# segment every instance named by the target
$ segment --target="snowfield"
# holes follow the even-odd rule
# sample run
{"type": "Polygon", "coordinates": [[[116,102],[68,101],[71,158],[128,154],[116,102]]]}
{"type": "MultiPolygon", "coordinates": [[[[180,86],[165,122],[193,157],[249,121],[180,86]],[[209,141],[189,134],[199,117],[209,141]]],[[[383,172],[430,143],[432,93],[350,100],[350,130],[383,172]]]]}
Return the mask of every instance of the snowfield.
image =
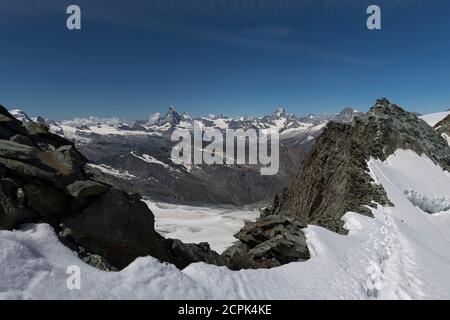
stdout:
{"type": "MultiPolygon", "coordinates": [[[[74,253],[60,243],[51,228],[44,224],[24,226],[19,232],[0,231],[0,299],[217,299],[446,299],[450,299],[450,211],[444,211],[437,214],[429,214],[413,204],[408,197],[412,192],[427,199],[447,199],[450,195],[450,176],[424,156],[420,156],[411,151],[399,150],[383,162],[372,158],[368,163],[372,175],[378,183],[382,184],[395,207],[379,207],[373,210],[374,219],[350,212],[344,216],[345,226],[349,231],[349,235],[340,235],[317,226],[309,225],[305,230],[312,258],[305,262],[292,263],[269,270],[250,270],[234,272],[226,268],[197,263],[181,271],[169,265],[160,263],[151,257],[141,257],[121,272],[103,272],[81,262],[74,253]],[[66,270],[69,265],[78,265],[81,269],[81,290],[69,290],[66,286],[66,270]]],[[[176,215],[165,219],[179,219],[176,215]]],[[[188,224],[184,218],[182,222],[188,224]]]]}
{"type": "Polygon", "coordinates": [[[450,114],[450,111],[445,111],[447,112],[441,112],[425,115],[418,117],[428,123],[431,127],[433,127],[439,122],[445,118],[446,116],[450,114]]]}
{"type": "Polygon", "coordinates": [[[195,207],[191,206],[156,203],[148,200],[144,200],[155,216],[155,229],[167,238],[179,239],[188,243],[197,243],[207,241],[212,249],[221,253],[238,240],[232,236],[243,227],[245,221],[254,221],[258,218],[260,214],[258,210],[239,210],[220,208],[195,207]]]}

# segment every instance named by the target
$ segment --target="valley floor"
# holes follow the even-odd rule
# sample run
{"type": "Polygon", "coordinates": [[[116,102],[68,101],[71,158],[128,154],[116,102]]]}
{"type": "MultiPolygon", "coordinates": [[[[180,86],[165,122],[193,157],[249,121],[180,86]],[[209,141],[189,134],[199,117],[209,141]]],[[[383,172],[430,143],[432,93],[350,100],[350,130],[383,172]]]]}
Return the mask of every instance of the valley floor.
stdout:
{"type": "MultiPolygon", "coordinates": [[[[120,272],[103,272],[81,262],[74,253],[60,243],[51,228],[45,224],[24,226],[19,232],[0,231],[0,299],[30,299],[34,298],[51,299],[415,299],[450,299],[450,193],[450,175],[435,165],[428,158],[419,156],[411,151],[399,150],[384,162],[373,159],[368,163],[374,179],[384,187],[395,207],[379,207],[373,211],[374,219],[350,212],[344,216],[345,226],[349,231],[348,235],[340,235],[320,227],[311,225],[305,230],[312,258],[306,262],[291,263],[271,270],[250,270],[234,272],[226,268],[197,263],[181,271],[170,265],[160,263],[150,257],[140,258],[120,272]],[[69,265],[78,265],[81,269],[81,290],[68,290],[66,286],[67,275],[66,270],[69,265]]],[[[198,214],[206,220],[204,228],[178,214],[193,214],[182,210],[164,218],[164,211],[172,208],[155,209],[156,215],[161,218],[159,228],[166,231],[166,235],[208,241],[188,234],[198,228],[201,235],[213,239],[214,234],[222,233],[213,247],[220,250],[229,243],[229,237],[223,234],[237,227],[227,213],[218,217],[206,212],[198,214]],[[184,225],[181,229],[172,227],[178,222],[184,225]],[[225,225],[217,228],[216,223],[225,225]]]]}

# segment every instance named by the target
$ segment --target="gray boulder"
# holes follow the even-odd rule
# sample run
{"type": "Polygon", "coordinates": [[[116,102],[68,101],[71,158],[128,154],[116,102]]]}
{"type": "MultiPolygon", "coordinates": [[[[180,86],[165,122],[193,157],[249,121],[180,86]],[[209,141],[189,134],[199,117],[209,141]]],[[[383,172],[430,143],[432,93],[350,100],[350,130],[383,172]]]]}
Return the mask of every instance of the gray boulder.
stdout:
{"type": "Polygon", "coordinates": [[[26,205],[30,208],[37,212],[40,217],[44,217],[57,216],[70,211],[70,202],[72,199],[67,195],[58,190],[51,186],[40,184],[34,184],[28,183],[24,185],[24,190],[26,198],[26,205]]]}
{"type": "Polygon", "coordinates": [[[110,187],[104,184],[91,180],[84,180],[80,181],[76,181],[66,187],[69,194],[73,197],[78,199],[96,195],[102,194],[108,191],[110,187]]]}
{"type": "Polygon", "coordinates": [[[178,268],[183,269],[191,263],[196,262],[204,262],[215,265],[222,266],[226,264],[225,259],[217,253],[211,249],[208,243],[204,242],[197,244],[187,244],[177,239],[167,239],[165,242],[166,246],[175,259],[174,263],[178,268]]]}
{"type": "Polygon", "coordinates": [[[28,219],[32,216],[31,211],[25,207],[24,198],[24,194],[23,190],[13,179],[7,178],[0,178],[0,229],[6,229],[11,228],[19,223],[28,219]]]}
{"type": "Polygon", "coordinates": [[[61,221],[65,236],[70,237],[88,251],[101,256],[120,268],[124,268],[137,257],[149,255],[164,261],[170,261],[171,255],[165,250],[163,238],[154,230],[154,217],[138,196],[131,196],[116,189],[112,189],[100,196],[81,212],[72,216],[63,217],[61,221]]]}

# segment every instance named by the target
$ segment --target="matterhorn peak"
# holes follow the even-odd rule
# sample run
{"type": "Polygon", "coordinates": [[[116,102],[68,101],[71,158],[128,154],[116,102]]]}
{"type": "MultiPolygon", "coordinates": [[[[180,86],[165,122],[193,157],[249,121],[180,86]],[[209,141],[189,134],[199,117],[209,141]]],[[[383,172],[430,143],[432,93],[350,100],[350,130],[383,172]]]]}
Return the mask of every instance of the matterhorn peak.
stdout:
{"type": "Polygon", "coordinates": [[[164,124],[168,123],[171,125],[177,125],[181,121],[181,117],[177,112],[175,107],[173,106],[169,106],[168,110],[165,116],[162,120],[162,124],[164,124]]]}

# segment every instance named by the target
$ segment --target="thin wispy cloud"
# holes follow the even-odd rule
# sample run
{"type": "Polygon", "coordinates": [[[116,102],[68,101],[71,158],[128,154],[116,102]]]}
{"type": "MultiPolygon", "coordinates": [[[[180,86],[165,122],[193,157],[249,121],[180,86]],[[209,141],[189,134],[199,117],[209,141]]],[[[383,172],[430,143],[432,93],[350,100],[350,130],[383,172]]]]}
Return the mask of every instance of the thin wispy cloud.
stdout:
{"type": "Polygon", "coordinates": [[[263,25],[265,26],[260,26],[256,27],[243,29],[239,30],[236,34],[237,36],[246,38],[267,39],[284,39],[288,38],[292,30],[288,27],[273,26],[267,25],[263,25]]]}
{"type": "MultiPolygon", "coordinates": [[[[38,14],[64,11],[64,8],[71,4],[77,4],[88,9],[86,13],[93,17],[108,16],[117,21],[132,14],[139,13],[153,17],[180,17],[192,14],[200,16],[219,16],[223,18],[242,18],[246,19],[256,16],[260,18],[274,17],[304,10],[314,7],[330,11],[350,10],[363,5],[375,4],[373,0],[244,0],[137,0],[37,0],[0,0],[0,13],[7,13],[38,14]]],[[[400,8],[406,8],[423,2],[418,0],[380,0],[375,2],[387,9],[400,8]]],[[[435,0],[427,3],[427,7],[437,7],[449,3],[449,0],[435,0]]]]}
{"type": "MultiPolygon", "coordinates": [[[[302,13],[309,8],[323,8],[323,10],[349,10],[355,5],[355,1],[347,0],[207,0],[150,0],[146,1],[138,0],[78,0],[74,1],[63,0],[59,1],[51,0],[0,0],[0,18],[10,17],[27,19],[31,16],[44,18],[50,14],[65,14],[65,8],[70,4],[78,4],[82,9],[83,19],[87,29],[90,23],[110,24],[115,26],[132,27],[179,35],[183,37],[264,51],[274,52],[297,55],[306,55],[310,58],[330,60],[341,63],[372,64],[364,57],[359,57],[337,52],[324,52],[310,43],[301,43],[289,40],[292,33],[292,27],[288,25],[280,25],[281,18],[302,13]],[[234,25],[247,25],[243,28],[235,29],[234,25]],[[218,26],[218,24],[227,25],[226,29],[218,26]]],[[[411,2],[406,0],[388,1],[393,5],[404,5],[411,2]]]]}
{"type": "MultiPolygon", "coordinates": [[[[295,21],[295,15],[299,15],[309,8],[323,8],[323,10],[347,10],[354,5],[355,1],[319,0],[174,0],[167,1],[155,0],[144,1],[140,0],[80,0],[72,1],[64,0],[60,1],[50,0],[0,0],[0,17],[13,16],[16,20],[22,15],[24,20],[32,16],[36,17],[54,14],[64,14],[68,4],[78,4],[82,9],[84,26],[89,29],[89,24],[107,24],[120,27],[131,27],[178,35],[182,37],[239,47],[250,48],[261,51],[304,56],[308,58],[327,60],[340,63],[361,64],[374,64],[365,57],[352,56],[338,52],[326,52],[310,43],[290,41],[293,30],[292,26],[280,24],[284,17],[291,17],[291,21],[295,21]],[[240,25],[246,26],[236,29],[240,25]]],[[[395,3],[403,3],[406,1],[399,0],[395,3]]]]}

